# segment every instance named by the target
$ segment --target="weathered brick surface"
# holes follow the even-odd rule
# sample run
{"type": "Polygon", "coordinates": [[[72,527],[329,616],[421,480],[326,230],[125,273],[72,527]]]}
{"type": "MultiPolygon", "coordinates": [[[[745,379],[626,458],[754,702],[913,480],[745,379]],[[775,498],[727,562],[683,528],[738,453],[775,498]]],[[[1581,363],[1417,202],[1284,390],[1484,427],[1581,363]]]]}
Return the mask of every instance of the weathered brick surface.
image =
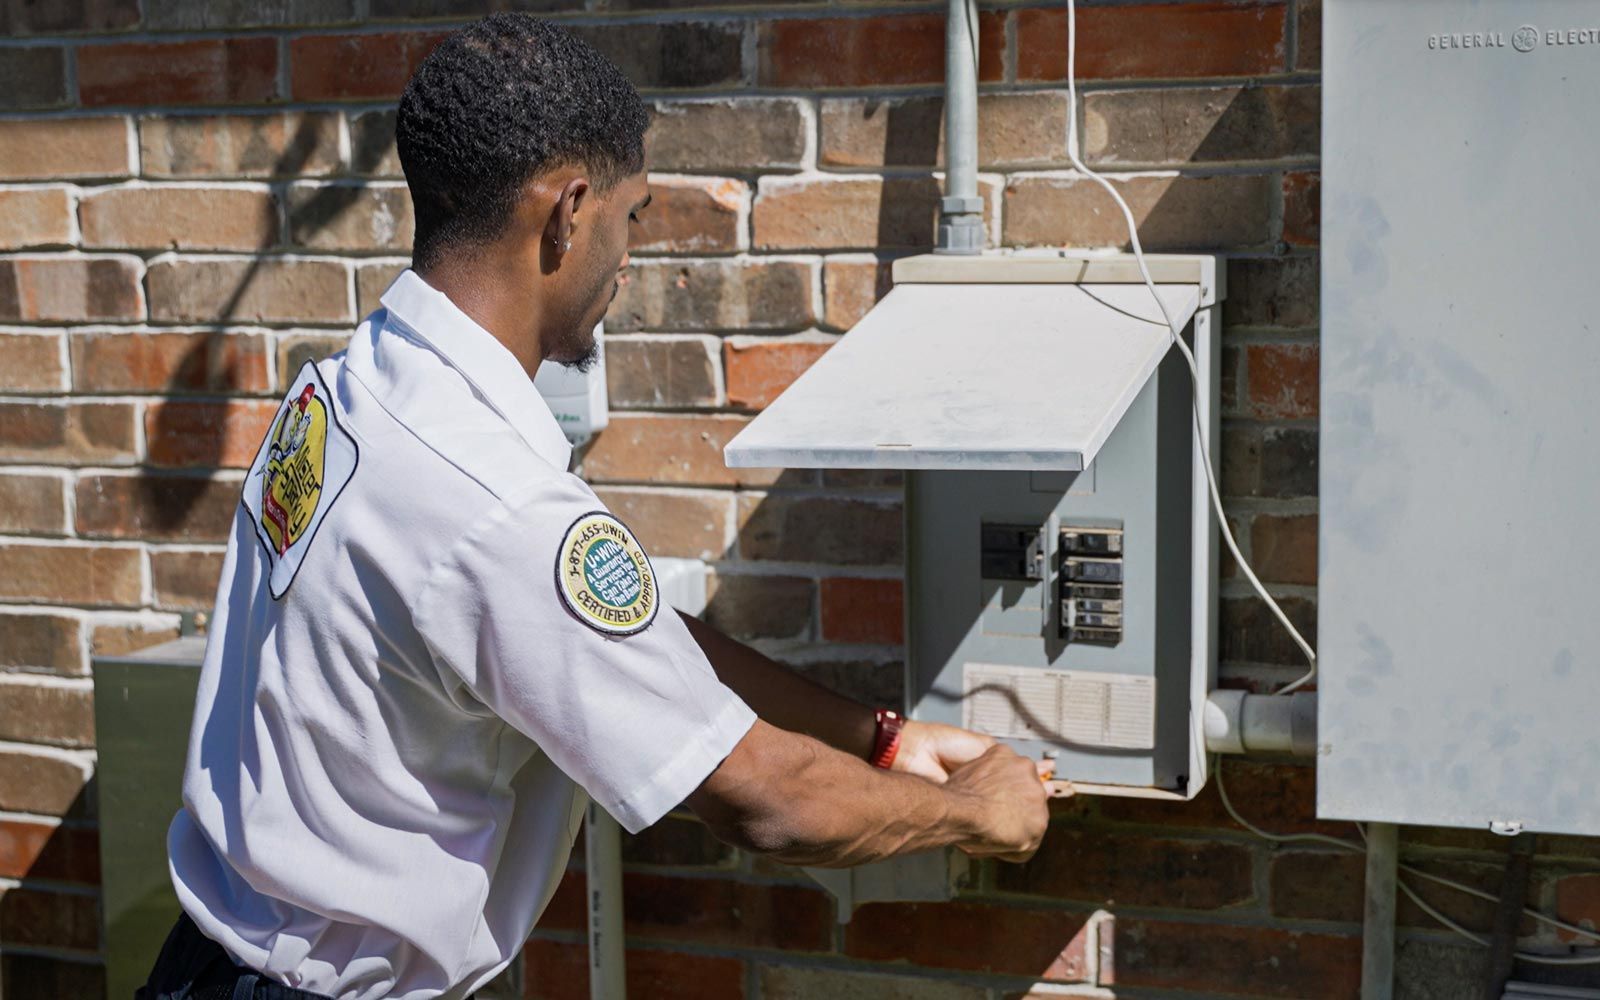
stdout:
{"type": "MultiPolygon", "coordinates": [[[[1305,655],[1276,621],[1264,602],[1253,596],[1240,599],[1226,599],[1220,602],[1218,629],[1218,654],[1222,659],[1237,662],[1260,663],[1309,668],[1305,655]]],[[[1316,606],[1302,597],[1280,597],[1277,602],[1302,636],[1314,636],[1316,628],[1316,606]]]]}
{"type": "Polygon", "coordinates": [[[798,967],[768,966],[760,970],[761,995],[764,1000],[813,1000],[824,996],[838,1000],[988,1000],[990,995],[986,990],[962,984],[904,975],[888,975],[877,972],[798,967]]]}
{"type": "MultiPolygon", "coordinates": [[[[1273,238],[1272,213],[1277,183],[1272,175],[1224,175],[1211,177],[1139,177],[1110,179],[1133,211],[1146,250],[1238,247],[1265,244],[1273,238]]],[[[1081,247],[1129,247],[1130,243],[1121,211],[1107,193],[1091,180],[1074,176],[1014,178],[1005,190],[1004,242],[1017,245],[1057,245],[1081,247]]]]}
{"type": "Polygon", "coordinates": [[[742,337],[729,339],[722,349],[729,405],[745,409],[759,410],[767,405],[833,346],[833,339],[791,338],[782,339],[742,337]]]}
{"type": "Polygon", "coordinates": [[[1069,911],[995,907],[961,901],[942,904],[912,903],[875,903],[860,907],[844,930],[846,954],[868,960],[906,962],[924,967],[1008,974],[1062,982],[1084,982],[1088,972],[1087,940],[1085,914],[1069,911]]]}
{"type": "Polygon", "coordinates": [[[1245,359],[1251,414],[1264,419],[1315,419],[1319,411],[1319,350],[1315,344],[1252,344],[1246,349],[1245,359]]]}
{"type": "Polygon", "coordinates": [[[816,587],[811,580],[799,577],[744,574],[732,575],[720,574],[713,580],[705,615],[706,620],[721,631],[740,639],[796,639],[809,637],[812,630],[816,587]]]}
{"type": "Polygon", "coordinates": [[[17,332],[0,333],[0,391],[13,392],[45,392],[58,391],[64,388],[65,365],[61,355],[62,335],[52,332],[17,332]]]}
{"type": "Polygon", "coordinates": [[[176,639],[179,635],[179,620],[171,616],[140,617],[130,621],[115,619],[98,622],[94,625],[90,634],[90,651],[92,655],[123,655],[176,639]]]}
{"type": "Polygon", "coordinates": [[[179,0],[144,0],[144,22],[146,27],[158,30],[213,30],[303,25],[317,25],[354,21],[359,10],[356,0],[292,0],[286,3],[262,3],[257,0],[210,0],[202,5],[179,0]]]}
{"type": "Polygon", "coordinates": [[[657,557],[676,557],[714,560],[722,557],[731,537],[734,514],[734,500],[730,494],[720,491],[614,487],[599,489],[596,493],[609,510],[630,527],[650,554],[657,557]]]}
{"type": "Polygon", "coordinates": [[[703,337],[647,335],[609,338],[605,344],[610,405],[620,408],[664,409],[715,406],[720,400],[719,378],[714,358],[718,347],[715,339],[703,337]]]}
{"type": "Polygon", "coordinates": [[[890,263],[885,260],[848,257],[832,257],[825,262],[823,278],[824,298],[824,326],[837,330],[848,330],[888,292],[892,284],[890,263]]]}
{"type": "Polygon", "coordinates": [[[1220,448],[1221,490],[1225,496],[1278,498],[1283,499],[1314,496],[1317,490],[1318,464],[1318,438],[1315,430],[1295,427],[1262,427],[1258,425],[1242,425],[1224,429],[1220,448]]]}
{"type": "Polygon", "coordinates": [[[94,897],[23,887],[0,890],[0,940],[15,945],[55,945],[92,951],[99,947],[100,938],[98,907],[94,897]]]}
{"type": "Polygon", "coordinates": [[[823,661],[801,660],[787,663],[791,670],[835,692],[867,706],[878,707],[899,706],[905,704],[904,665],[899,662],[878,662],[867,660],[829,660],[823,661]]]}
{"type": "Polygon", "coordinates": [[[0,251],[63,245],[72,241],[71,200],[67,189],[60,187],[42,187],[0,191],[0,251]]]}
{"type": "Polygon", "coordinates": [[[402,177],[403,173],[395,143],[395,126],[397,114],[395,110],[386,108],[349,115],[350,155],[350,168],[357,174],[378,177],[402,177]]]}
{"type": "Polygon", "coordinates": [[[1320,174],[1315,172],[1294,172],[1284,175],[1283,190],[1284,203],[1283,214],[1283,239],[1291,245],[1316,247],[1320,239],[1320,214],[1321,207],[1320,174]]]}
{"type": "Polygon", "coordinates": [[[0,544],[0,600],[57,603],[93,606],[139,606],[142,595],[140,553],[136,548],[95,545],[54,545],[10,542],[0,544]]]}
{"type": "Polygon", "coordinates": [[[70,682],[16,676],[0,678],[0,740],[69,747],[93,747],[95,740],[92,689],[81,681],[70,682]]]}
{"type": "Polygon", "coordinates": [[[1116,981],[1119,986],[1150,987],[1204,991],[1223,981],[1244,995],[1312,1000],[1345,1000],[1360,993],[1361,945],[1359,934],[1339,935],[1256,927],[1182,923],[1119,917],[1115,926],[1116,981]]]}
{"type": "Polygon", "coordinates": [[[140,22],[140,8],[137,0],[65,0],[57,3],[12,3],[0,8],[0,35],[26,36],[89,32],[113,32],[132,28],[140,22]]]}
{"type": "Polygon", "coordinates": [[[1238,161],[1266,161],[1317,156],[1320,144],[1320,89],[1315,86],[1232,86],[1228,87],[1095,92],[1085,96],[1082,126],[1083,156],[1091,166],[1152,165],[1238,161]]]}
{"type": "Polygon", "coordinates": [[[743,559],[830,563],[840,565],[894,565],[902,559],[901,509],[897,503],[829,497],[797,497],[779,493],[741,495],[739,545],[743,559]]]}
{"type": "Polygon", "coordinates": [[[652,201],[630,232],[630,251],[636,253],[724,253],[741,249],[743,232],[740,223],[749,201],[749,189],[743,182],[722,178],[653,178],[650,183],[652,201]]]}
{"type": "Polygon", "coordinates": [[[1044,897],[1133,906],[1159,906],[1211,910],[1241,905],[1254,899],[1251,850],[1244,846],[1206,841],[1151,838],[1104,830],[1052,829],[1039,853],[1025,865],[1007,865],[997,868],[997,887],[1005,891],[1044,897]]]}
{"type": "Polygon", "coordinates": [[[317,362],[345,349],[350,338],[342,334],[290,334],[282,337],[278,342],[277,365],[279,383],[275,388],[279,393],[287,392],[290,383],[295,379],[305,362],[317,362]]]}
{"type": "Polygon", "coordinates": [[[157,259],[150,264],[147,278],[153,319],[168,322],[348,323],[352,320],[346,264],[334,261],[262,258],[197,260],[179,257],[157,259]]]}
{"type": "Polygon", "coordinates": [[[65,531],[65,480],[58,476],[21,473],[0,473],[0,533],[19,534],[59,535],[65,531]]]}
{"type": "Polygon", "coordinates": [[[311,101],[355,99],[392,99],[398,97],[406,81],[419,63],[446,34],[435,30],[365,34],[311,35],[292,38],[289,49],[290,71],[290,95],[294,100],[311,101]]]}
{"type": "Polygon", "coordinates": [[[126,403],[65,403],[42,401],[38,402],[0,402],[0,459],[13,461],[50,462],[85,461],[112,464],[133,460],[136,446],[134,408],[126,403]]]}
{"type": "Polygon", "coordinates": [[[258,334],[209,331],[153,332],[93,331],[73,334],[70,339],[73,390],[80,393],[172,393],[195,392],[256,394],[270,389],[268,369],[269,346],[266,338],[258,334]]]}
{"type": "MultiPolygon", "coordinates": [[[[940,183],[930,177],[893,177],[885,178],[764,178],[752,211],[753,245],[763,250],[816,249],[924,248],[932,242],[941,194],[940,183]]],[[[989,216],[992,186],[980,180],[979,189],[989,216]]]]}
{"type": "Polygon", "coordinates": [[[321,112],[282,112],[261,114],[214,115],[142,115],[138,121],[141,172],[148,177],[177,178],[262,178],[329,174],[339,169],[339,120],[336,114],[321,112]]]}
{"type": "Polygon", "coordinates": [[[1264,259],[1233,259],[1228,262],[1228,296],[1223,305],[1224,325],[1230,327],[1253,327],[1295,329],[1309,329],[1318,325],[1320,304],[1318,259],[1313,255],[1264,259]]]}
{"type": "Polygon", "coordinates": [[[0,109],[5,111],[61,107],[69,101],[66,50],[57,46],[30,46],[0,49],[0,109]]]}
{"type": "MultiPolygon", "coordinates": [[[[16,119],[0,122],[0,180],[33,180],[122,177],[129,175],[129,130],[126,120],[120,117],[74,117],[70,118],[16,119]]],[[[4,61],[4,55],[0,55],[0,66],[4,61]]]]}
{"type": "Polygon", "coordinates": [[[104,967],[90,962],[46,957],[29,954],[7,954],[0,957],[0,975],[18,995],[38,997],[72,997],[78,1000],[105,1000],[106,983],[104,967]]]}
{"type": "MultiPolygon", "coordinates": [[[[1081,80],[1255,76],[1284,70],[1286,59],[1286,4],[1278,0],[1255,2],[1202,2],[1084,7],[1078,11],[1077,71],[1081,80]]],[[[1062,81],[1067,67],[1067,18],[1064,9],[1023,10],[1016,13],[1016,72],[1018,81],[1062,81]]]]}
{"type": "Polygon", "coordinates": [[[75,500],[75,526],[80,536],[93,538],[146,539],[165,541],[227,541],[239,500],[240,484],[234,481],[185,476],[87,475],[78,479],[75,500]]]}
{"type": "Polygon", "coordinates": [[[213,467],[244,468],[253,460],[279,403],[269,400],[238,400],[225,403],[170,401],[148,406],[145,415],[145,432],[148,462],[155,466],[209,468],[213,467]]]}
{"type": "Polygon", "coordinates": [[[277,96],[278,49],[275,38],[243,37],[227,39],[203,39],[166,42],[131,42],[82,46],[77,51],[78,95],[83,106],[140,105],[203,105],[269,102],[277,96]]]}
{"type": "Polygon", "coordinates": [[[409,195],[403,185],[358,185],[336,184],[324,185],[302,184],[291,189],[288,201],[290,239],[296,246],[318,251],[410,251],[415,221],[409,195]]]}
{"type": "Polygon", "coordinates": [[[718,331],[741,330],[773,331],[801,329],[815,321],[812,303],[812,265],[799,261],[684,260],[635,262],[624,276],[618,294],[607,315],[607,328],[618,332],[641,331],[718,331]]]}
{"type": "Polygon", "coordinates": [[[381,262],[360,264],[357,268],[356,275],[357,301],[357,317],[363,317],[380,306],[380,297],[400,274],[408,267],[408,262],[398,263],[381,262]]]}
{"type": "MultiPolygon", "coordinates": [[[[774,20],[762,24],[758,38],[760,58],[759,83],[782,88],[815,88],[936,84],[943,80],[945,27],[943,15],[920,13],[882,17],[774,20]]],[[[998,14],[980,15],[980,81],[998,80],[1003,72],[1001,52],[1003,37],[998,14]]]]}
{"type": "Polygon", "coordinates": [[[800,101],[788,98],[746,98],[733,99],[661,101],[654,104],[652,122],[646,137],[647,163],[653,170],[737,173],[800,169],[805,149],[806,118],[800,101]]]}
{"type": "Polygon", "coordinates": [[[137,257],[108,255],[96,257],[57,257],[41,256],[0,258],[0,320],[53,323],[105,320],[138,320],[144,318],[145,301],[140,282],[141,264],[137,257]]]}
{"type": "Polygon", "coordinates": [[[1317,533],[1318,518],[1314,515],[1292,515],[1286,516],[1259,514],[1252,520],[1250,563],[1263,580],[1281,583],[1315,585],[1317,578],[1317,533]]]}
{"type": "Polygon", "coordinates": [[[575,33],[615,62],[636,86],[644,90],[693,89],[736,86],[743,77],[743,28],[738,22],[696,22],[670,21],[658,23],[635,22],[600,26],[574,26],[575,33]]]}
{"type": "MultiPolygon", "coordinates": [[[[943,164],[944,138],[943,99],[934,97],[896,98],[851,97],[823,99],[820,104],[819,164],[829,167],[856,168],[883,166],[931,166],[943,164]]],[[[1067,105],[1065,92],[1043,92],[982,95],[979,100],[978,154],[980,167],[1041,167],[1063,165],[1068,161],[1065,144],[1067,105]]]]}
{"type": "Polygon", "coordinates": [[[276,197],[266,189],[231,187],[199,187],[188,185],[110,189],[85,195],[80,204],[79,216],[84,246],[105,249],[253,250],[271,247],[279,241],[279,211],[276,197]]]}
{"type": "MultiPolygon", "coordinates": [[[[624,956],[627,995],[672,1000],[744,1000],[745,965],[739,959],[630,948],[624,956]]],[[[585,944],[535,938],[524,949],[527,996],[535,1000],[584,1000],[588,995],[588,950],[585,944]]]]}
{"type": "Polygon", "coordinates": [[[25,611],[11,612],[0,613],[0,668],[45,671],[66,674],[81,674],[84,670],[84,654],[81,636],[82,627],[79,618],[55,613],[25,611]]]}
{"type": "Polygon", "coordinates": [[[19,879],[24,877],[82,884],[98,884],[100,877],[98,836],[94,830],[80,827],[50,824],[24,819],[0,820],[0,876],[19,879]]]}
{"type": "Polygon", "coordinates": [[[597,483],[644,483],[725,486],[769,483],[777,477],[768,470],[729,469],[722,460],[722,448],[748,423],[745,418],[719,415],[714,417],[623,415],[614,415],[607,429],[599,434],[583,458],[583,476],[597,483]]]}
{"type": "Polygon", "coordinates": [[[903,643],[904,608],[903,585],[901,579],[851,578],[822,579],[820,586],[820,619],[823,640],[852,643],[899,645],[903,643]]]}
{"type": "Polygon", "coordinates": [[[212,607],[223,563],[222,552],[158,551],[151,554],[151,572],[156,606],[168,610],[204,610],[212,607]]]}

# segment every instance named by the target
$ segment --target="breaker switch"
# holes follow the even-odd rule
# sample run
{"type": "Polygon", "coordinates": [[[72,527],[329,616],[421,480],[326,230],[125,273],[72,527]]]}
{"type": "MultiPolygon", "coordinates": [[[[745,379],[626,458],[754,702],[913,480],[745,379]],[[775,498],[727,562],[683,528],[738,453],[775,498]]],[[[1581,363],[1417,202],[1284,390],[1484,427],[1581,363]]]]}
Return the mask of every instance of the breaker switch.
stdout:
{"type": "Polygon", "coordinates": [[[1042,581],[1045,576],[1046,561],[1043,531],[1039,527],[986,523],[981,525],[981,574],[984,579],[999,580],[1042,581]]]}
{"type": "Polygon", "coordinates": [[[1123,633],[1123,532],[1121,528],[1075,526],[1063,525],[1059,536],[1060,568],[1059,580],[1060,636],[1071,643],[1113,646],[1120,644],[1123,633]]]}

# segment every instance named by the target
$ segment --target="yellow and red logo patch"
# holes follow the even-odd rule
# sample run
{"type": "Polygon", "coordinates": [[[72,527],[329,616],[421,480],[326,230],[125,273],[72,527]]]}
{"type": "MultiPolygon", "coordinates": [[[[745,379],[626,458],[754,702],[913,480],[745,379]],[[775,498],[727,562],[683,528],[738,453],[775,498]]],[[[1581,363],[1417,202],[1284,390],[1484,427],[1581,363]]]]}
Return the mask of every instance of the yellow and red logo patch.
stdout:
{"type": "Polygon", "coordinates": [[[648,627],[658,610],[659,596],[650,560],[629,529],[608,513],[597,511],[580,517],[564,535],[556,567],[557,587],[569,609],[581,622],[605,634],[630,635],[648,627]]]}

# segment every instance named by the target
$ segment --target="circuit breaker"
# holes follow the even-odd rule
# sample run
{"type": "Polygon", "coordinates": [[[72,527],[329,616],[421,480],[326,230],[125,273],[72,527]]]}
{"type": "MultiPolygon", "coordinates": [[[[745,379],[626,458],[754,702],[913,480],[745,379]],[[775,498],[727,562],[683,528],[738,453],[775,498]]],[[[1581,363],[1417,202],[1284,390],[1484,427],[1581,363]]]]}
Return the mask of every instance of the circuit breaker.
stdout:
{"type": "Polygon", "coordinates": [[[913,718],[958,725],[996,736],[1030,757],[1055,760],[1055,771],[1085,791],[1187,799],[1206,779],[1200,712],[1214,672],[1215,540],[1196,438],[1215,434],[1216,312],[1223,295],[1213,258],[1150,257],[1159,295],[1182,322],[1200,371],[1200,393],[1131,257],[1016,256],[960,259],[929,257],[897,261],[894,291],[727,447],[729,465],[905,469],[907,708],[913,718]]]}

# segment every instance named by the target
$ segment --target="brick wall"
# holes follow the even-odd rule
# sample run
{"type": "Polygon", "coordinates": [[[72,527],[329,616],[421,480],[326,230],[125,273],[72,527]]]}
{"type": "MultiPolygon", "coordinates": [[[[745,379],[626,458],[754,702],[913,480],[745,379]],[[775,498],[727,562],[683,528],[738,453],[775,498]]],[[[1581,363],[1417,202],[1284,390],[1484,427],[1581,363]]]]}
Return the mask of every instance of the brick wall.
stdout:
{"type": "MultiPolygon", "coordinates": [[[[445,30],[484,7],[518,6],[558,15],[617,60],[657,106],[649,145],[656,197],[608,324],[613,426],[582,455],[583,471],[656,554],[712,559],[717,569],[710,618],[817,677],[875,702],[897,699],[900,649],[900,487],[891,475],[726,470],[720,446],[865,312],[886,287],[888,259],[928,247],[938,192],[942,3],[838,0],[541,0],[475,5],[453,0],[65,0],[0,3],[0,816],[0,974],[11,999],[101,996],[90,657],[174,637],[182,614],[209,604],[240,477],[284,380],[304,358],[332,351],[406,261],[412,217],[392,146],[392,104],[410,70],[445,30]]],[[[1025,867],[981,865],[971,889],[953,905],[872,905],[840,929],[824,896],[796,873],[729,851],[681,815],[628,842],[629,969],[636,997],[1000,999],[1026,996],[1034,982],[1106,986],[1118,996],[1353,997],[1359,974],[1360,860],[1314,847],[1268,847],[1228,821],[1212,789],[1187,806],[1104,798],[1066,803],[1040,857],[1025,867]]],[[[1317,0],[1087,1],[1080,15],[1085,156],[1119,179],[1153,249],[1226,253],[1223,482],[1243,548],[1304,629],[1315,626],[1319,25],[1317,0]]],[[[1120,222],[1103,197],[1065,169],[1064,10],[1008,0],[982,12],[982,187],[994,244],[1120,246],[1120,222]]],[[[1253,688],[1297,675],[1298,654],[1230,569],[1223,570],[1223,682],[1253,688]]],[[[1405,904],[1400,962],[1407,997],[1472,996],[1479,954],[1405,904]]],[[[1241,810],[1273,830],[1352,833],[1313,821],[1313,771],[1291,762],[1228,763],[1241,810]]],[[[529,949],[530,996],[584,997],[581,881],[564,884],[529,949]]],[[[1545,837],[1530,901],[1572,919],[1600,918],[1600,845],[1545,837]]],[[[1405,849],[1418,864],[1496,891],[1504,845],[1483,834],[1411,828],[1405,849]]],[[[1487,928],[1490,904],[1426,886],[1425,897],[1468,926],[1487,928]]]]}

